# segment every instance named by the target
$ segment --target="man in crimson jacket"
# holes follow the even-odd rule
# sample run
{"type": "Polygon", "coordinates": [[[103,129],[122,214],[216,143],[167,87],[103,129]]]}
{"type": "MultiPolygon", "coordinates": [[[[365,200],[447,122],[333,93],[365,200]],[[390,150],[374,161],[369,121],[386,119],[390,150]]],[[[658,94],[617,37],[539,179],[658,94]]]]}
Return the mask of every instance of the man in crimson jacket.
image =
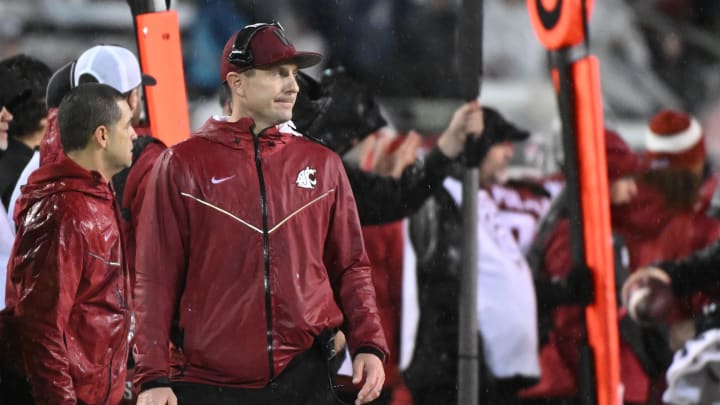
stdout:
{"type": "Polygon", "coordinates": [[[232,92],[232,115],[222,120],[211,118],[193,137],[164,151],[151,172],[137,230],[136,279],[137,331],[134,349],[136,362],[135,377],[142,389],[138,404],[195,403],[218,404],[314,404],[331,403],[326,357],[316,346],[320,337],[343,327],[354,359],[354,383],[364,382],[355,403],[366,403],[378,397],[384,380],[382,361],[389,355],[375,303],[375,293],[352,192],[338,156],[332,151],[305,138],[280,131],[278,125],[290,120],[298,90],[296,70],[319,63],[321,55],[296,51],[278,23],[249,25],[228,40],[221,58],[221,76],[232,92]],[[181,352],[184,363],[171,365],[167,346],[171,343],[181,352]]]}
{"type": "Polygon", "coordinates": [[[6,302],[14,310],[26,373],[36,404],[119,403],[124,389],[130,323],[129,294],[129,278],[119,230],[117,205],[109,182],[111,177],[131,163],[132,143],[136,136],[131,124],[131,110],[124,96],[109,86],[94,84],[76,88],[65,98],[58,111],[58,123],[64,152],[57,160],[33,172],[18,202],[17,224],[18,230],[9,265],[10,282],[6,302]]]}

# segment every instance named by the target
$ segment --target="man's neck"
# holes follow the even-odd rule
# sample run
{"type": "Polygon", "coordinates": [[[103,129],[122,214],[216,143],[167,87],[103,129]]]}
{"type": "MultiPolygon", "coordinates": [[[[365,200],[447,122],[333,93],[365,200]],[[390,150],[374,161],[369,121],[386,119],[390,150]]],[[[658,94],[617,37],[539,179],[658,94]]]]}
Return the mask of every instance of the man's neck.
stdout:
{"type": "Polygon", "coordinates": [[[243,111],[238,109],[234,109],[228,121],[231,122],[237,122],[243,118],[249,118],[253,120],[254,124],[254,132],[257,134],[263,130],[270,127],[277,125],[278,124],[271,124],[258,120],[249,113],[247,111],[243,111]]]}
{"type": "Polygon", "coordinates": [[[111,169],[99,155],[90,151],[84,150],[80,150],[67,153],[67,156],[80,166],[87,170],[92,172],[94,171],[100,173],[106,182],[109,182],[112,177],[116,172],[115,170],[111,169]]]}

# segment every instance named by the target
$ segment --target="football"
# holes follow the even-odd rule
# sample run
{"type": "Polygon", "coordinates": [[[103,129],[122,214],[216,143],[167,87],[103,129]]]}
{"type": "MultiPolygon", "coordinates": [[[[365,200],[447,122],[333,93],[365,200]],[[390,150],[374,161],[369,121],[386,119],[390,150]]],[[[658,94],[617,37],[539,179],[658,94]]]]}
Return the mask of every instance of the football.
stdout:
{"type": "Polygon", "coordinates": [[[666,273],[659,269],[651,267],[647,267],[639,269],[630,276],[623,286],[623,303],[627,309],[631,318],[640,323],[645,324],[650,324],[663,322],[667,317],[672,309],[674,304],[675,298],[671,287],[670,280],[666,273]]]}

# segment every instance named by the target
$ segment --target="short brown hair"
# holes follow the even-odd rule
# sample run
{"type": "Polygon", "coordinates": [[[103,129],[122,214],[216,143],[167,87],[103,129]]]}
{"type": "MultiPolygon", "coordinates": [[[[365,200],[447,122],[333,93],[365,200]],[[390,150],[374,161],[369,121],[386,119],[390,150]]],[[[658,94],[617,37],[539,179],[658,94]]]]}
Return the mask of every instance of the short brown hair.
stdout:
{"type": "Polygon", "coordinates": [[[58,110],[58,124],[60,131],[60,137],[63,149],[66,153],[72,151],[84,149],[87,145],[92,135],[99,126],[109,127],[116,123],[121,118],[122,112],[118,106],[118,102],[125,100],[124,96],[114,88],[103,84],[87,83],[72,89],[63,99],[58,110]]]}

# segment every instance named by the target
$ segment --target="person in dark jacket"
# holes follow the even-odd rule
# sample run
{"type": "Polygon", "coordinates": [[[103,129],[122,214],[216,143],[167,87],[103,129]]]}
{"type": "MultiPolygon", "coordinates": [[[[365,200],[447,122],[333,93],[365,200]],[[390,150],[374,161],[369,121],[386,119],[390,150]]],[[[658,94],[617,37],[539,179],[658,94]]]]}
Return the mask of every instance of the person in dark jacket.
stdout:
{"type": "MultiPolygon", "coordinates": [[[[456,110],[448,126],[438,139],[437,146],[431,150],[423,160],[406,168],[399,178],[369,173],[354,164],[342,161],[356,199],[360,220],[363,225],[374,225],[392,222],[406,217],[417,211],[422,205],[441,185],[444,178],[449,174],[453,162],[462,152],[468,135],[472,132],[478,134],[482,132],[482,110],[478,103],[467,103],[456,110]]],[[[327,146],[341,156],[354,145],[385,125],[385,120],[369,89],[342,68],[327,70],[320,82],[300,73],[298,79],[300,90],[293,114],[293,121],[297,130],[305,136],[327,146]]]]}
{"type": "Polygon", "coordinates": [[[364,382],[355,403],[366,403],[378,397],[384,380],[382,362],[389,354],[377,312],[369,262],[365,253],[354,198],[337,154],[301,136],[280,131],[279,125],[291,119],[298,88],[295,78],[297,70],[320,62],[320,54],[296,51],[279,24],[251,24],[229,38],[221,56],[221,77],[232,90],[232,116],[210,120],[189,139],[171,147],[161,155],[151,172],[137,230],[136,289],[135,379],[141,388],[138,404],[254,404],[319,404],[332,402],[325,337],[343,327],[353,357],[354,383],[364,382]],[[171,342],[185,361],[172,367],[168,348],[171,342]]]}
{"type": "MultiPolygon", "coordinates": [[[[410,234],[417,257],[417,285],[420,317],[411,361],[404,373],[405,382],[412,392],[414,404],[457,403],[459,282],[462,263],[461,248],[463,244],[462,218],[459,204],[456,200],[458,188],[456,179],[444,183],[411,219],[410,234]],[[456,186],[451,190],[448,186],[451,182],[456,186]]],[[[518,322],[520,316],[508,320],[508,325],[529,324],[531,329],[520,330],[507,340],[519,343],[517,354],[531,354],[519,361],[520,356],[506,357],[508,366],[514,373],[496,378],[486,351],[481,350],[480,371],[481,376],[480,398],[483,404],[506,403],[518,389],[535,381],[537,372],[537,358],[532,346],[537,346],[534,323],[534,299],[531,292],[529,299],[531,311],[525,322],[518,322]]],[[[512,270],[513,275],[520,274],[515,280],[524,282],[516,284],[517,289],[532,288],[531,276],[523,257],[507,227],[489,226],[494,216],[490,200],[485,191],[481,191],[478,203],[485,204],[479,214],[479,223],[483,228],[482,242],[486,244],[480,254],[478,269],[491,276],[497,276],[503,271],[512,270]],[[495,273],[491,274],[486,267],[495,265],[495,273]]],[[[478,146],[481,165],[480,175],[483,188],[495,182],[512,154],[512,142],[527,139],[529,133],[514,126],[494,110],[484,107],[484,130],[478,146]]],[[[518,315],[512,308],[524,308],[525,303],[508,303],[509,314],[518,315]]]]}
{"type": "Polygon", "coordinates": [[[8,67],[0,65],[0,75],[3,79],[0,83],[0,158],[2,158],[8,146],[8,134],[10,123],[13,119],[12,115],[7,106],[26,100],[30,95],[29,89],[29,84],[16,73],[8,67]]]}
{"type": "MultiPolygon", "coordinates": [[[[12,70],[5,66],[0,65],[0,77],[4,78],[0,82],[0,162],[3,158],[8,145],[8,132],[13,116],[8,110],[6,106],[21,102],[29,96],[29,85],[12,70]]],[[[14,228],[3,205],[0,209],[0,269],[4,270],[0,272],[0,308],[4,308],[5,295],[3,287],[5,285],[6,275],[5,271],[12,247],[14,235],[14,228]]]]}
{"type": "Polygon", "coordinates": [[[17,77],[27,84],[25,90],[29,92],[29,97],[8,106],[10,112],[14,118],[9,129],[8,148],[4,156],[0,161],[0,197],[6,210],[9,211],[9,202],[16,183],[22,171],[32,157],[35,150],[39,145],[46,127],[47,110],[45,102],[45,94],[48,81],[51,75],[50,69],[45,63],[25,55],[21,54],[4,60],[0,64],[14,71],[17,77]]]}
{"type": "Polygon", "coordinates": [[[119,229],[117,205],[109,182],[111,176],[131,164],[132,142],[136,135],[131,125],[131,110],[122,94],[106,85],[90,85],[77,88],[64,98],[58,111],[60,135],[65,153],[59,160],[34,172],[18,203],[17,225],[18,231],[9,266],[10,278],[6,300],[8,307],[14,309],[27,379],[32,387],[32,394],[36,404],[118,403],[123,395],[130,323],[129,280],[119,229]]]}
{"type": "MultiPolygon", "coordinates": [[[[370,256],[378,260],[382,257],[382,262],[373,261],[373,282],[378,295],[378,308],[391,352],[390,361],[397,362],[399,350],[399,313],[393,314],[397,311],[402,293],[397,277],[401,274],[402,266],[395,260],[401,252],[388,251],[388,244],[402,247],[401,233],[393,234],[392,228],[384,230],[375,225],[386,225],[410,215],[419,209],[428,197],[440,187],[443,180],[448,174],[454,160],[461,154],[469,134],[480,134],[483,130],[483,111],[478,102],[471,102],[461,106],[455,111],[447,128],[439,137],[438,144],[421,162],[412,164],[396,177],[366,171],[356,164],[343,160],[343,165],[354,193],[365,240],[370,256]],[[388,255],[378,255],[382,245],[388,255]],[[381,236],[382,240],[369,239],[381,236]]],[[[298,79],[300,90],[293,114],[294,127],[305,136],[326,146],[342,156],[354,145],[384,126],[386,122],[368,87],[353,77],[344,68],[326,69],[320,82],[300,72],[298,79]]],[[[386,381],[381,398],[373,403],[389,403],[392,389],[400,387],[401,378],[397,364],[385,364],[386,381]]],[[[350,384],[344,384],[337,394],[342,398],[351,396],[358,390],[350,384]]],[[[340,333],[335,340],[340,347],[345,337],[340,333]]],[[[338,381],[342,383],[344,376],[340,376],[338,381]]]]}

